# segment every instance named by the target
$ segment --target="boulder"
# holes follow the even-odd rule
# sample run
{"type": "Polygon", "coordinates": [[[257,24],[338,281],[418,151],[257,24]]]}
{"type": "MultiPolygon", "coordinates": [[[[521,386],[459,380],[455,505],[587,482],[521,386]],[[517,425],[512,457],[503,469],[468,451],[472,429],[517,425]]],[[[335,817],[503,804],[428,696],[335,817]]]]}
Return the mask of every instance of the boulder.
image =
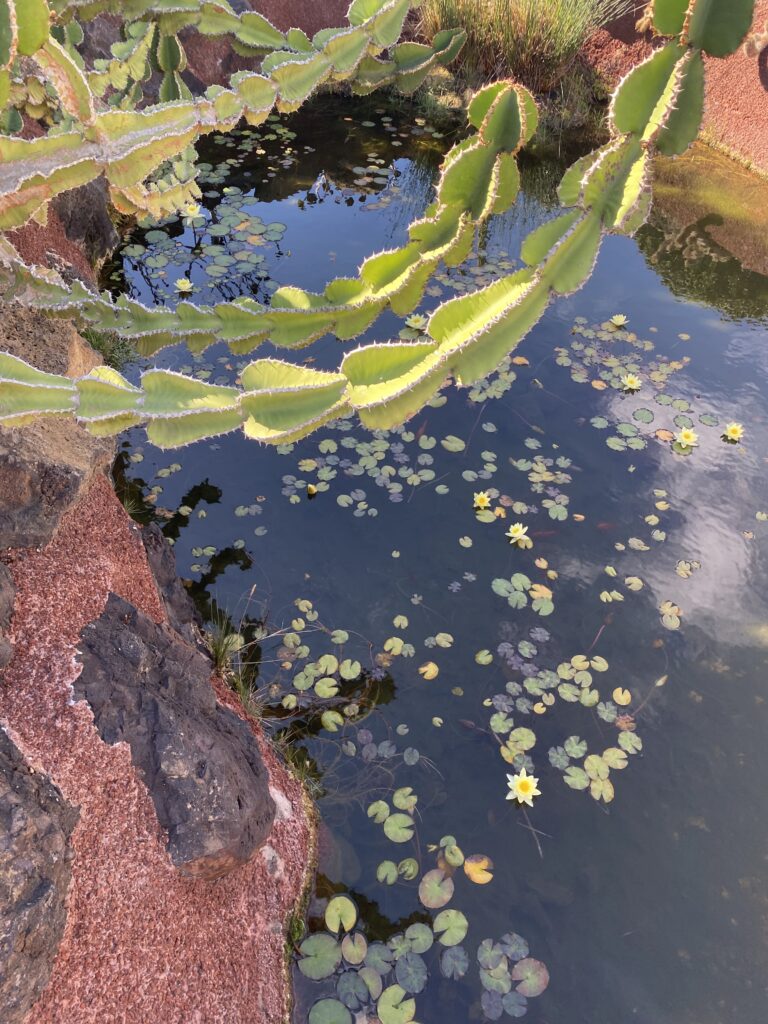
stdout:
{"type": "Polygon", "coordinates": [[[31,772],[18,749],[0,727],[0,1003],[2,1024],[21,1024],[47,984],[66,923],[66,898],[71,876],[71,836],[79,813],[65,801],[56,787],[45,776],[31,772]]]}
{"type": "Polygon", "coordinates": [[[246,863],[269,835],[275,812],[266,770],[253,733],[243,720],[217,703],[211,683],[211,661],[167,627],[159,625],[112,593],[100,618],[82,631],[82,673],[74,684],[75,698],[88,702],[101,738],[108,744],[124,742],[130,746],[131,757],[152,798],[159,822],[168,835],[168,850],[173,863],[183,874],[211,881],[246,863]]]}
{"type": "Polygon", "coordinates": [[[25,360],[44,372],[60,374],[76,377],[84,375],[102,362],[101,358],[78,333],[71,321],[51,317],[41,310],[25,307],[18,303],[0,303],[0,350],[25,360]]]}
{"type": "Polygon", "coordinates": [[[189,643],[196,647],[199,640],[198,628],[201,624],[201,618],[181,580],[177,575],[175,555],[171,546],[157,523],[153,522],[142,529],[141,534],[149,565],[165,608],[170,625],[178,633],[189,643]]]}
{"type": "MultiPolygon", "coordinates": [[[[70,417],[40,419],[37,423],[14,429],[0,427],[0,548],[42,546],[50,540],[64,512],[84,493],[96,472],[109,473],[114,456],[114,440],[94,438],[70,417]]],[[[71,322],[48,317],[43,313],[15,304],[0,306],[0,349],[24,359],[43,371],[77,377],[85,374],[101,362],[100,357],[77,332],[71,322]]]]}
{"type": "Polygon", "coordinates": [[[50,540],[65,512],[84,494],[96,472],[108,473],[115,453],[113,443],[110,439],[95,439],[85,432],[73,419],[45,419],[34,425],[16,429],[0,428],[0,548],[42,547],[50,540]]]}
{"type": "Polygon", "coordinates": [[[81,248],[92,265],[97,266],[118,244],[120,239],[111,219],[109,209],[110,200],[106,180],[103,176],[79,187],[59,194],[53,201],[53,206],[62,224],[67,237],[81,248]]]}

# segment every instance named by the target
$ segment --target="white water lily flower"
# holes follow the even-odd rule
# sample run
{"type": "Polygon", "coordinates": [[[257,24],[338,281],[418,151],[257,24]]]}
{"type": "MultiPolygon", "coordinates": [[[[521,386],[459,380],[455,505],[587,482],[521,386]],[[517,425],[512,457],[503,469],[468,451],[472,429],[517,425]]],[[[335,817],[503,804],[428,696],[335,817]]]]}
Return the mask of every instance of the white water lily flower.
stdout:
{"type": "Polygon", "coordinates": [[[526,768],[522,768],[518,774],[513,775],[507,774],[508,786],[510,791],[507,795],[506,799],[511,800],[516,800],[520,804],[524,804],[533,807],[533,797],[541,795],[538,786],[538,778],[527,774],[526,768]]]}

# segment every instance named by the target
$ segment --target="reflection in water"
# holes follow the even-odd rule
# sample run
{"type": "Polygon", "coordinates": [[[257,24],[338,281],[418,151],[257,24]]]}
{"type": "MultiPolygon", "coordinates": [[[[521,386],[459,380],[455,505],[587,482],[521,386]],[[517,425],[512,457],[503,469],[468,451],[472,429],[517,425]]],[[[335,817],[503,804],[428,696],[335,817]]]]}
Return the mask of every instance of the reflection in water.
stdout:
{"type": "MultiPolygon", "coordinates": [[[[460,982],[442,977],[437,946],[424,954],[430,977],[416,1004],[421,1024],[459,1024],[482,1018],[476,950],[485,937],[519,932],[551,970],[551,987],[530,1005],[529,1018],[543,1023],[762,1024],[768,1002],[768,820],[765,675],[768,656],[766,573],[768,406],[765,318],[766,278],[740,269],[722,244],[724,227],[702,214],[689,224],[653,221],[637,240],[607,239],[593,278],[582,293],[557,303],[492,382],[468,392],[450,389],[402,431],[372,435],[350,420],[296,444],[264,450],[234,435],[166,455],[132,434],[118,464],[123,491],[156,513],[205,616],[224,615],[247,635],[252,681],[259,694],[289,695],[299,658],[286,637],[297,630],[316,660],[331,649],[360,662],[360,672],[321,705],[342,715],[335,733],[298,691],[296,708],[281,706],[268,723],[278,737],[302,736],[302,770],[322,794],[321,874],[310,924],[319,928],[324,896],[352,890],[369,939],[387,939],[411,923],[434,919],[419,903],[415,881],[378,882],[381,862],[411,857],[432,868],[441,838],[453,835],[465,853],[485,853],[495,864],[492,883],[474,886],[458,870],[454,901],[468,916],[471,969],[460,982]],[[574,737],[599,752],[617,743],[619,712],[636,725],[643,747],[611,775],[617,798],[607,805],[565,785],[561,746],[574,737]],[[502,703],[517,727],[536,731],[530,756],[543,792],[526,818],[505,796],[507,770],[490,718],[502,703]],[[592,707],[560,698],[538,715],[524,687],[581,654],[608,664],[592,672],[601,703],[592,707]],[[393,844],[368,814],[370,803],[409,785],[418,796],[414,839],[393,844]],[[491,584],[521,574],[552,592],[552,615],[538,615],[526,589],[524,608],[491,584]],[[674,455],[668,438],[690,422],[700,441],[691,456],[674,455]],[[503,532],[517,519],[528,525],[532,551],[509,547],[503,532]],[[487,489],[500,513],[484,523],[473,512],[473,493],[487,489]],[[746,440],[732,448],[719,440],[724,423],[744,422],[746,440]],[[626,396],[615,385],[626,368],[644,381],[638,395],[626,396]],[[662,622],[665,601],[679,609],[679,629],[662,622]],[[631,705],[611,708],[614,688],[630,690],[631,705]],[[605,326],[617,312],[630,318],[626,331],[605,326]],[[430,661],[440,668],[431,680],[417,670],[430,661]]],[[[401,242],[407,223],[426,207],[443,139],[426,125],[367,103],[348,121],[314,109],[287,121],[289,137],[212,140],[211,210],[227,182],[247,193],[246,215],[281,228],[279,244],[255,245],[267,281],[319,289],[333,276],[353,273],[366,254],[401,242]]],[[[524,193],[513,211],[489,224],[467,266],[432,279],[421,312],[514,266],[524,234],[551,213],[560,165],[523,162],[524,193]]],[[[243,364],[221,345],[195,359],[181,346],[163,353],[161,363],[229,383],[243,364]]],[[[172,297],[168,276],[143,278],[129,252],[118,271],[136,295],[172,297]]],[[[409,335],[403,322],[388,311],[364,340],[409,335]]],[[[297,1020],[302,1022],[321,988],[298,976],[297,1020]]],[[[213,253],[190,270],[203,302],[222,279],[203,273],[213,253]]],[[[319,365],[337,365],[341,344],[328,337],[311,350],[319,365]]],[[[194,244],[193,228],[167,225],[167,235],[194,244]]],[[[228,287],[252,288],[248,274],[228,271],[228,287]]],[[[163,247],[139,231],[130,243],[163,247]]]]}

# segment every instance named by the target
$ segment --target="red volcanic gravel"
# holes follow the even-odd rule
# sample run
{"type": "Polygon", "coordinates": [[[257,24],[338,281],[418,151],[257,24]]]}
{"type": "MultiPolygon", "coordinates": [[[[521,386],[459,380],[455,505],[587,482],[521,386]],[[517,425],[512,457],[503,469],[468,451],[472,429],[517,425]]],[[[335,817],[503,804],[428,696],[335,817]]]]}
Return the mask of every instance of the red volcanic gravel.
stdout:
{"type": "Polygon", "coordinates": [[[281,31],[294,27],[303,29],[310,37],[322,28],[331,27],[344,28],[348,23],[346,17],[350,4],[350,0],[249,0],[251,7],[266,17],[281,31]]]}
{"type": "Polygon", "coordinates": [[[87,285],[95,287],[97,282],[94,271],[87,257],[78,244],[67,237],[64,227],[53,206],[49,204],[47,223],[44,227],[33,221],[28,222],[21,227],[9,233],[8,237],[26,263],[39,265],[60,271],[65,268],[61,264],[70,264],[76,276],[87,285]]]}
{"type": "MultiPolygon", "coordinates": [[[[751,163],[762,173],[768,174],[768,46],[757,56],[749,56],[741,46],[735,53],[724,59],[706,58],[706,91],[704,130],[710,138],[751,163]]],[[[649,34],[640,37],[634,29],[635,14],[630,14],[593,34],[582,49],[582,57],[599,72],[611,88],[639,62],[650,54],[653,47],[664,42],[661,38],[652,40],[649,34]]],[[[768,0],[757,0],[752,32],[762,33],[768,31],[768,0]]]]}
{"type": "MultiPolygon", "coordinates": [[[[0,691],[0,717],[32,766],[49,774],[66,799],[81,809],[73,840],[75,852],[65,932],[47,988],[28,1017],[30,1024],[283,1024],[287,1003],[282,925],[301,889],[314,850],[301,788],[261,743],[279,813],[269,841],[248,864],[215,883],[183,879],[171,864],[150,797],[131,764],[128,745],[109,746],[100,740],[85,702],[72,703],[72,682],[78,676],[77,646],[80,630],[100,615],[111,589],[158,622],[164,621],[164,612],[145,558],[138,528],[131,524],[105,477],[98,477],[81,503],[66,514],[52,542],[42,551],[15,552],[7,557],[17,589],[11,639],[16,648],[0,691]]],[[[214,682],[219,699],[246,717],[236,698],[220,683],[214,682]]],[[[263,740],[256,722],[250,721],[256,735],[263,740]]]]}
{"type": "MultiPolygon", "coordinates": [[[[747,56],[743,47],[725,60],[707,59],[705,127],[714,139],[749,161],[764,173],[768,175],[768,47],[758,56],[747,56]]],[[[768,30],[768,0],[757,0],[752,29],[760,34],[768,30]]]]}

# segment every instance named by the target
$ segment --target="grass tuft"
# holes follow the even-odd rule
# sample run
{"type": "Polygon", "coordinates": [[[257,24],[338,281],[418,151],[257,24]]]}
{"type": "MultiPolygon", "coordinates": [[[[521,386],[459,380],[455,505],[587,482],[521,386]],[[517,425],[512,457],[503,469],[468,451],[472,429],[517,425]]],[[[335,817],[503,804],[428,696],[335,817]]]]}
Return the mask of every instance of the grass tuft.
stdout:
{"type": "Polygon", "coordinates": [[[632,8],[634,0],[423,0],[421,11],[421,31],[430,38],[444,27],[461,27],[467,32],[467,43],[459,58],[464,76],[473,81],[485,81],[510,75],[539,95],[548,93],[560,84],[574,64],[580,50],[591,33],[632,8]]]}

